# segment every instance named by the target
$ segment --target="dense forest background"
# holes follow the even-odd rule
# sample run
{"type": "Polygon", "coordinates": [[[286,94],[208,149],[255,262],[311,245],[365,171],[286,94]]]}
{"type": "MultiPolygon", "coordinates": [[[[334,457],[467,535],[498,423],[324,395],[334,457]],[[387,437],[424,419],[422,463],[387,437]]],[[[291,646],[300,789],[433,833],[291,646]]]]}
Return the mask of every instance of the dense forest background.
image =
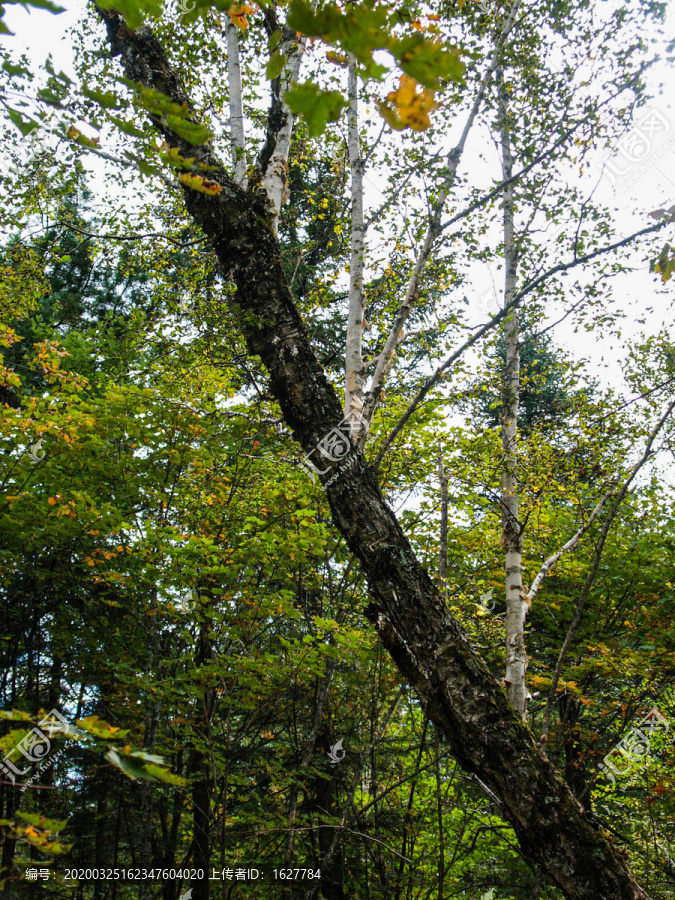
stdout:
{"type": "MultiPolygon", "coordinates": [[[[334,524],[323,487],[309,472],[271,390],[267,369],[247,349],[214,260],[176,187],[170,149],[155,141],[115,75],[93,12],[74,35],[80,88],[52,67],[41,73],[5,52],[3,99],[15,168],[2,179],[0,265],[0,481],[0,657],[3,754],[29,771],[2,770],[0,793],[2,897],[177,900],[193,885],[193,900],[220,897],[550,900],[564,895],[528,864],[495,795],[453,761],[444,740],[363,615],[371,600],[363,571],[334,524]],[[321,882],[259,884],[168,878],[145,884],[66,878],[69,868],[205,868],[320,867],[321,882]],[[80,124],[25,153],[17,126],[28,134],[26,100],[35,94],[39,105],[80,124]],[[51,745],[28,756],[13,752],[54,708],[76,728],[47,730],[51,745]],[[27,875],[33,867],[53,872],[48,882],[27,875]],[[101,144],[89,137],[83,123],[101,128],[101,144]],[[46,765],[23,792],[41,757],[46,765]]],[[[648,101],[639,81],[651,51],[647,40],[621,45],[621,36],[657,27],[664,6],[634,3],[604,27],[626,29],[607,46],[593,5],[541,2],[510,45],[483,100],[499,152],[534,167],[538,133],[566,141],[517,183],[515,200],[498,192],[467,222],[446,229],[426,271],[369,428],[366,457],[378,460],[380,486],[420,558],[499,686],[505,675],[505,553],[510,550],[503,475],[513,461],[519,501],[519,540],[525,594],[546,560],[582,531],[541,580],[525,619],[527,724],[577,799],[618,846],[652,900],[675,898],[675,499],[672,482],[675,361],[668,280],[670,247],[660,231],[535,285],[518,312],[484,333],[417,407],[394,442],[390,433],[443,358],[477,330],[468,272],[493,260],[524,280],[619,240],[611,210],[587,198],[556,170],[620,139],[648,101]],[[601,113],[582,96],[575,113],[570,71],[552,83],[542,22],[567,47],[569,68],[593,46],[604,46],[604,83],[630,83],[633,100],[601,113]],[[605,384],[565,349],[551,324],[562,318],[571,328],[615,334],[624,380],[605,384]],[[652,263],[653,297],[642,303],[651,330],[621,338],[626,311],[611,298],[611,285],[652,263]],[[622,775],[610,779],[598,769],[607,754],[655,708],[670,727],[651,735],[649,750],[622,757],[622,775]],[[518,347],[517,449],[506,440],[514,345],[518,347]],[[509,232],[509,208],[520,224],[509,232]]],[[[434,10],[426,25],[444,27],[468,49],[463,79],[448,70],[436,89],[439,111],[395,97],[383,121],[372,103],[361,125],[362,152],[385,177],[370,198],[374,239],[364,273],[364,346],[376,357],[415,265],[443,163],[429,148],[472,103],[497,13],[467,4],[434,10]]],[[[288,157],[286,195],[277,223],[281,260],[319,360],[335,385],[343,384],[353,257],[354,183],[344,116],[320,130],[310,107],[299,106],[288,157]]],[[[227,87],[219,84],[230,27],[237,26],[249,119],[249,164],[264,143],[266,104],[264,10],[233,7],[229,13],[210,9],[177,40],[182,20],[168,16],[154,24],[206,116],[227,116],[227,87]]],[[[481,193],[464,175],[455,181],[451,212],[481,193]]],[[[668,213],[659,211],[639,227],[660,225],[668,213]]]]}

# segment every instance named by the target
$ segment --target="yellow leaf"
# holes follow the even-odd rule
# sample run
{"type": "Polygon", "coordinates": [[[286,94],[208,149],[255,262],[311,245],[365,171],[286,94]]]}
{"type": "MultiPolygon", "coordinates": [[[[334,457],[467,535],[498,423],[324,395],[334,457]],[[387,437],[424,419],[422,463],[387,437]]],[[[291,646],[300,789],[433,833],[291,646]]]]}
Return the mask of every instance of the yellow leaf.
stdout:
{"type": "Polygon", "coordinates": [[[416,80],[405,74],[400,76],[398,89],[388,94],[386,100],[395,107],[395,111],[388,107],[388,115],[384,105],[380,105],[381,112],[390,125],[398,130],[408,127],[416,131],[423,131],[431,125],[429,115],[430,111],[436,108],[433,92],[421,87],[416,80]]]}
{"type": "Polygon", "coordinates": [[[188,173],[181,173],[179,176],[180,181],[188,187],[203,193],[213,196],[221,192],[222,186],[215,182],[203,177],[204,176],[188,173]]]}

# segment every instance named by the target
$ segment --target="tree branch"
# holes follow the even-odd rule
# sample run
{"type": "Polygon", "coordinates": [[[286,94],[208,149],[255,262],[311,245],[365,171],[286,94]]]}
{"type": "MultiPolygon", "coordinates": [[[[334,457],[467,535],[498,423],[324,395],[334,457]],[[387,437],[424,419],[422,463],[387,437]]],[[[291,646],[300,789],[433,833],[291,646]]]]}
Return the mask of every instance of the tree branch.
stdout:
{"type": "Polygon", "coordinates": [[[611,491],[606,494],[595,507],[586,523],[555,553],[545,560],[534,580],[526,596],[527,605],[531,608],[532,602],[542,582],[546,576],[564,554],[573,549],[595,520],[606,502],[611,495],[611,491]]]}
{"type": "Polygon", "coordinates": [[[446,173],[433,206],[427,232],[408,284],[405,297],[398,311],[378,360],[367,395],[363,413],[365,419],[370,422],[377,407],[384,382],[393,364],[397,348],[405,336],[404,327],[418,297],[421,279],[436,239],[441,232],[440,222],[448,195],[455,179],[459,163],[462,157],[467,140],[481,106],[489,83],[498,65],[502,49],[515,20],[520,0],[515,0],[499,40],[494,48],[488,68],[484,74],[457,145],[448,155],[446,165],[446,173]]]}

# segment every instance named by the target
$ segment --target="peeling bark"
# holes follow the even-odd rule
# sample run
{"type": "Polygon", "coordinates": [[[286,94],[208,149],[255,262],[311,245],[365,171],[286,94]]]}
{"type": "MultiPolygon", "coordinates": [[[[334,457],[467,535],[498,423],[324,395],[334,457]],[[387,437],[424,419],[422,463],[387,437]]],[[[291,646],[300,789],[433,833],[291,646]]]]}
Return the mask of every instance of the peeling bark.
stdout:
{"type": "Polygon", "coordinates": [[[447,589],[447,579],[448,557],[447,553],[448,533],[448,478],[445,472],[444,467],[442,446],[439,443],[439,455],[438,459],[441,512],[439,543],[439,578],[441,594],[445,596],[447,589]]]}
{"type": "MultiPolygon", "coordinates": [[[[332,481],[327,493],[335,523],[365,571],[373,601],[366,613],[403,676],[414,687],[428,716],[438,726],[459,764],[468,772],[476,774],[503,803],[503,813],[513,827],[526,859],[541,867],[570,900],[649,900],[614,847],[574,798],[550,762],[538,750],[529,731],[518,718],[414,554],[396,518],[383,499],[376,477],[358,447],[352,447],[350,465],[341,460],[329,464],[322,482],[332,481]]],[[[185,200],[189,213],[210,239],[223,276],[237,286],[231,302],[251,354],[259,356],[269,372],[270,386],[296,439],[308,454],[342,419],[341,404],[312,351],[305,328],[286,282],[266,198],[240,189],[229,178],[210,147],[190,148],[157,120],[153,123],[175,147],[213,166],[211,177],[223,186],[215,197],[185,189],[185,200]]],[[[126,76],[168,94],[176,102],[188,102],[183,86],[149,27],[129,32],[118,13],[102,10],[113,53],[121,56],[126,76]]]]}
{"type": "Polygon", "coordinates": [[[282,42],[280,49],[287,61],[281,74],[272,84],[272,104],[268,118],[268,129],[266,142],[260,155],[259,165],[263,174],[262,185],[271,203],[273,228],[276,234],[281,207],[288,200],[288,158],[294,121],[294,115],[284,101],[285,94],[297,79],[305,48],[305,38],[299,38],[294,32],[289,32],[282,42]]]}

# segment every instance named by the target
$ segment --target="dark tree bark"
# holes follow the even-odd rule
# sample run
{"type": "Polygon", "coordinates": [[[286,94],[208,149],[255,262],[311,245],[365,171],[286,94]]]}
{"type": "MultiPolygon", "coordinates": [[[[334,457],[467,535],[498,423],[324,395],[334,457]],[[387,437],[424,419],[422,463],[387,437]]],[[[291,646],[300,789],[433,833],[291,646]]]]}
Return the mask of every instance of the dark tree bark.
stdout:
{"type": "MultiPolygon", "coordinates": [[[[513,827],[526,859],[539,866],[570,900],[648,900],[615,847],[576,800],[546,757],[539,751],[528,728],[518,719],[501,690],[449,611],[382,496],[375,473],[355,446],[347,466],[340,460],[323,476],[335,523],[365,571],[373,601],[365,612],[404,677],[415,689],[429,718],[438,726],[459,764],[468,772],[476,774],[501,801],[504,816],[513,827]]],[[[234,184],[210,146],[191,146],[153,117],[153,125],[180,154],[211,166],[208,177],[222,186],[215,197],[185,188],[186,209],[210,240],[223,277],[237,286],[231,304],[251,354],[260,357],[269,372],[271,389],[297,441],[308,454],[342,419],[341,403],[316,359],[286,280],[265,196],[253,185],[247,193],[234,184]]],[[[126,77],[191,107],[183,85],[151,29],[145,26],[133,33],[115,11],[102,10],[112,54],[121,57],[126,77]]]]}

